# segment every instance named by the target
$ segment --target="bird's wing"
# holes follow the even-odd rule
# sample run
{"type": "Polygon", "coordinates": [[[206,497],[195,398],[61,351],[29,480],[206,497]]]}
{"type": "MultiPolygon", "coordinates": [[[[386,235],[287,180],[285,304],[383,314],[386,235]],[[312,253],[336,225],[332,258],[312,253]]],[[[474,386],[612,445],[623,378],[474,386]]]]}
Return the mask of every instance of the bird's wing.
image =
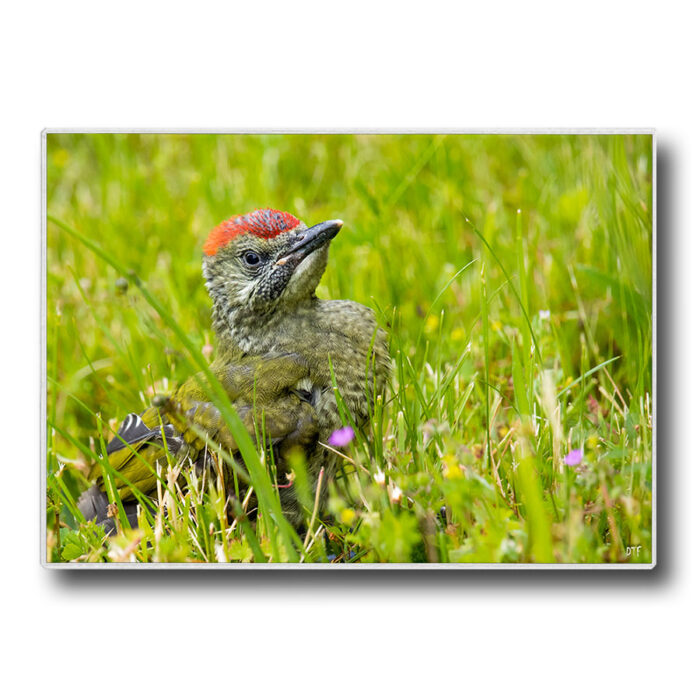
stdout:
{"type": "MultiPolygon", "coordinates": [[[[133,500],[133,486],[147,495],[155,492],[157,484],[156,462],[165,468],[169,452],[172,456],[196,458],[206,445],[202,431],[215,443],[234,453],[238,452],[238,447],[220,412],[209,399],[204,376],[200,374],[188,379],[172,397],[168,397],[161,408],[150,407],[140,415],[132,413],[125,418],[115,436],[107,445],[106,452],[121,499],[133,500]]],[[[234,362],[215,362],[211,369],[224,388],[235,410],[253,439],[264,438],[266,443],[278,446],[282,452],[294,445],[304,447],[314,442],[317,436],[317,421],[314,407],[294,388],[309,373],[304,363],[297,355],[286,355],[279,357],[246,357],[234,362]]],[[[102,479],[96,466],[97,485],[102,488],[102,479]]]]}
{"type": "Polygon", "coordinates": [[[124,420],[115,436],[106,447],[106,455],[108,456],[123,449],[127,445],[140,445],[149,440],[162,444],[164,435],[169,450],[175,454],[178,450],[180,445],[172,425],[167,424],[162,427],[158,422],[154,427],[149,427],[141,416],[135,413],[130,413],[124,420]]]}
{"type": "MultiPolygon", "coordinates": [[[[156,465],[158,461],[164,467],[167,463],[167,453],[178,455],[186,444],[174,425],[154,407],[150,407],[139,416],[133,412],[125,418],[115,436],[106,447],[106,456],[115,478],[115,482],[122,500],[133,497],[132,486],[146,494],[155,491],[157,479],[156,465]]],[[[101,467],[97,464],[93,466],[91,477],[97,477],[97,485],[102,487],[101,467]]]]}

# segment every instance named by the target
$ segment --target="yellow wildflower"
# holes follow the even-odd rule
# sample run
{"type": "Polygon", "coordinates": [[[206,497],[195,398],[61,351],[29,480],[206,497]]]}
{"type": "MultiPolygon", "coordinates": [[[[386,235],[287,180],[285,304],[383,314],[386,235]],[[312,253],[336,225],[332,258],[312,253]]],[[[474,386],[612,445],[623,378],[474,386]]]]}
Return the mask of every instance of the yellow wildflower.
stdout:
{"type": "Polygon", "coordinates": [[[349,508],[345,508],[341,511],[340,518],[341,523],[348,526],[352,525],[355,519],[355,511],[349,508]]]}
{"type": "Polygon", "coordinates": [[[455,342],[459,342],[464,340],[466,336],[465,330],[461,327],[453,329],[450,335],[450,339],[455,342]]]}

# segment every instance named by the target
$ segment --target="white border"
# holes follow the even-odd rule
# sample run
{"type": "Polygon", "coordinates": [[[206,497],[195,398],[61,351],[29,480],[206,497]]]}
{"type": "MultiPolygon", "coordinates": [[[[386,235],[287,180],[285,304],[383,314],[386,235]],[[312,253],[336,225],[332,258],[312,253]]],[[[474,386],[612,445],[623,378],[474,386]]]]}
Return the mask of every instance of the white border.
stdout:
{"type": "Polygon", "coordinates": [[[181,570],[188,569],[207,571],[218,569],[233,570],[284,569],[306,570],[317,569],[341,571],[392,570],[610,570],[651,570],[657,566],[657,389],[657,285],[657,143],[656,130],[652,128],[635,129],[631,128],[493,129],[472,129],[465,131],[446,129],[422,130],[324,130],[272,129],[259,130],[193,129],[112,128],[98,129],[45,128],[41,133],[41,239],[40,400],[40,466],[41,470],[40,511],[40,563],[45,569],[62,570],[72,569],[109,571],[124,569],[147,571],[157,569],[181,570]],[[46,338],[47,298],[46,272],[47,256],[47,204],[46,159],[47,135],[60,133],[83,134],[115,133],[172,134],[218,134],[222,135],[307,134],[314,135],[355,134],[393,135],[398,134],[431,135],[441,134],[462,135],[652,135],[652,422],[652,559],[650,563],[599,563],[595,564],[549,563],[324,563],[126,563],[48,562],[46,547],[46,485],[47,433],[46,338]]]}

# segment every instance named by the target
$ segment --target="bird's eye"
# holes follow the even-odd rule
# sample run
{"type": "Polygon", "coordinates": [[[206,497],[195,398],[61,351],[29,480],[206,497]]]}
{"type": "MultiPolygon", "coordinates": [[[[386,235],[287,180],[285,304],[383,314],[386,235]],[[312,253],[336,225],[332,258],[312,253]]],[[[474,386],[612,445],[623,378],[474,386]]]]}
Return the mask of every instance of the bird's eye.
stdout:
{"type": "Polygon", "coordinates": [[[259,265],[261,261],[260,256],[256,253],[252,251],[246,251],[243,255],[243,259],[246,264],[251,267],[255,267],[259,265]]]}

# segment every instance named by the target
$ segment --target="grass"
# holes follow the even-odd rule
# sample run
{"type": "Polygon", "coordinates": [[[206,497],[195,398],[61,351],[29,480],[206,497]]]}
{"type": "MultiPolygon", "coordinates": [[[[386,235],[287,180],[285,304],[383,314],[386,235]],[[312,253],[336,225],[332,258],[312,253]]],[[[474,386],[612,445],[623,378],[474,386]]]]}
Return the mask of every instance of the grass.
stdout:
{"type": "MultiPolygon", "coordinates": [[[[439,136],[83,135],[47,135],[47,553],[49,561],[238,562],[258,561],[349,562],[650,562],[652,558],[652,180],[652,136],[439,136]],[[322,298],[349,298],[373,307],[390,333],[395,382],[384,402],[374,399],[372,427],[352,443],[344,470],[334,479],[325,511],[307,487],[308,530],[300,536],[282,518],[266,459],[251,439],[245,443],[247,470],[260,504],[256,522],[229,517],[219,478],[200,479],[175,464],[163,465],[155,518],[144,510],[137,530],[123,526],[112,539],[80,517],[74,502],[88,483],[84,475],[127,412],[144,410],[156,393],[166,392],[206,364],[216,340],[209,329],[210,304],[201,279],[201,243],[220,220],[264,206],[291,211],[309,224],[340,216],[347,224],[332,245],[329,267],[318,291],[322,298]]],[[[237,507],[244,509],[251,490],[241,481],[237,507]]],[[[219,389],[210,377],[211,397],[225,410],[219,389]]],[[[237,431],[237,416],[229,409],[228,424],[237,431]]]]}

